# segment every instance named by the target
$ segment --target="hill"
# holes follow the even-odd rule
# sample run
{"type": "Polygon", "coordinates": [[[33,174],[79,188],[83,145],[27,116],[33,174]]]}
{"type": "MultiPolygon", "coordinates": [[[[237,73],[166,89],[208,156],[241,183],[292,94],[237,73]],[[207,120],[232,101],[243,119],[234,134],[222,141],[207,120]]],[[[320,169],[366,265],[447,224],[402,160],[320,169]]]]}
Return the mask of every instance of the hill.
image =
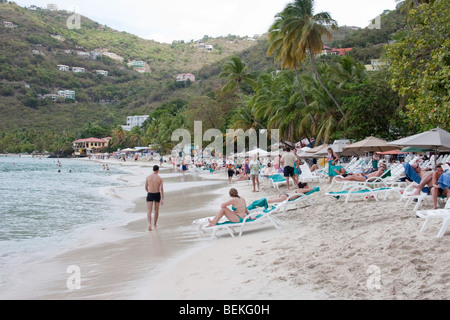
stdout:
{"type": "Polygon", "coordinates": [[[11,22],[12,26],[0,25],[0,112],[2,116],[0,130],[11,130],[25,127],[40,130],[51,128],[57,130],[74,130],[88,122],[104,124],[125,124],[126,116],[148,112],[166,100],[181,85],[176,83],[176,76],[180,73],[192,73],[197,76],[200,83],[216,73],[207,71],[210,66],[217,65],[231,55],[237,54],[256,45],[256,40],[232,36],[217,38],[210,38],[206,36],[202,39],[188,43],[176,42],[170,45],[142,39],[126,32],[119,32],[82,16],[80,18],[80,29],[68,28],[67,23],[72,14],[65,11],[51,11],[42,9],[28,10],[13,3],[0,3],[0,21],[11,22]],[[61,90],[75,91],[75,101],[58,98],[56,103],[51,95],[61,90]],[[84,72],[74,73],[72,67],[84,68],[84,72]],[[70,71],[60,71],[57,66],[68,66],[70,71]],[[97,70],[108,71],[108,76],[97,74],[97,70]],[[136,60],[138,68],[128,65],[136,60]],[[206,46],[212,46],[212,51],[208,50],[206,46]],[[46,99],[40,99],[44,96],[51,97],[46,99]]]}

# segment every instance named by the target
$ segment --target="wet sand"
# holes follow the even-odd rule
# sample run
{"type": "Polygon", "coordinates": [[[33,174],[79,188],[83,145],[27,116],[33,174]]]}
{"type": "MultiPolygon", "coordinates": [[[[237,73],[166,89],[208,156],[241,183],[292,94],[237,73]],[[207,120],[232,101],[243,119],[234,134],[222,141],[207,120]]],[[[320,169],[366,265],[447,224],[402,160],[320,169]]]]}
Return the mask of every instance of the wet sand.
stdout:
{"type": "MultiPolygon", "coordinates": [[[[142,282],[150,278],[179,256],[210,243],[199,237],[191,221],[205,216],[214,215],[217,210],[217,201],[221,196],[221,189],[228,184],[222,180],[217,181],[202,179],[199,175],[189,174],[183,177],[180,173],[173,173],[171,168],[163,169],[160,174],[164,179],[166,196],[165,205],[161,207],[157,230],[149,232],[146,213],[145,188],[144,190],[145,177],[151,173],[151,163],[127,165],[130,172],[119,177],[125,184],[106,191],[110,195],[132,204],[133,208],[124,213],[129,221],[126,225],[107,226],[94,226],[75,243],[64,251],[45,259],[31,260],[29,264],[18,267],[11,276],[14,280],[14,286],[4,295],[6,299],[132,299],[142,290],[142,282]],[[74,283],[71,278],[74,265],[80,270],[81,289],[68,289],[67,282],[74,283]]],[[[114,162],[109,165],[121,165],[114,162]]]]}

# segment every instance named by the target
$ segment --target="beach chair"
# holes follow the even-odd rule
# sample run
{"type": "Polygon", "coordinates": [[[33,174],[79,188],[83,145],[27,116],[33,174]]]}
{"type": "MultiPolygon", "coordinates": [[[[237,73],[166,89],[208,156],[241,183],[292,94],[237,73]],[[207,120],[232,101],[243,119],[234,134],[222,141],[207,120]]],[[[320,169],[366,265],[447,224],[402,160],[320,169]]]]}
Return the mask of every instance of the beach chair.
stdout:
{"type": "Polygon", "coordinates": [[[207,232],[212,232],[211,239],[215,239],[218,231],[226,231],[231,237],[235,237],[236,234],[241,237],[245,227],[249,225],[261,224],[268,222],[272,224],[276,229],[280,229],[281,227],[278,219],[271,214],[278,212],[279,208],[278,205],[270,207],[267,204],[267,200],[264,198],[254,202],[246,208],[251,212],[245,218],[242,222],[233,223],[226,218],[222,218],[216,226],[210,227],[206,227],[209,223],[208,219],[212,219],[213,217],[196,220],[192,223],[199,225],[199,231],[204,233],[207,232]],[[234,230],[238,227],[239,231],[234,230]]]}
{"type": "Polygon", "coordinates": [[[284,201],[280,203],[279,212],[283,212],[287,211],[288,206],[290,207],[295,206],[296,208],[298,204],[302,204],[304,203],[311,206],[315,204],[312,198],[313,194],[320,191],[320,187],[314,187],[313,190],[307,193],[303,194],[296,194],[292,195],[289,197],[284,201]]]}
{"type": "Polygon", "coordinates": [[[301,174],[299,176],[299,182],[315,182],[313,181],[321,182],[322,176],[320,175],[318,175],[312,172],[311,171],[308,165],[304,164],[305,165],[300,165],[301,174]]]}
{"type": "MultiPolygon", "coordinates": [[[[286,184],[286,178],[284,177],[280,174],[276,174],[268,177],[271,182],[273,187],[277,189],[279,189],[279,186],[285,184],[286,184]]],[[[290,178],[290,184],[294,185],[294,182],[292,178],[290,178]]]]}
{"type": "Polygon", "coordinates": [[[369,187],[360,185],[356,185],[347,190],[335,192],[329,192],[325,194],[334,197],[339,200],[345,197],[345,203],[347,204],[350,199],[354,197],[361,197],[365,200],[372,198],[379,202],[379,195],[384,194],[383,200],[386,200],[390,193],[394,193],[401,194],[399,188],[392,188],[386,187],[373,189],[369,187]]]}
{"type": "MultiPolygon", "coordinates": [[[[432,196],[426,192],[420,191],[422,192],[418,195],[413,195],[413,193],[417,189],[413,187],[418,185],[417,183],[413,182],[405,188],[399,200],[399,202],[406,201],[405,206],[405,208],[410,207],[411,203],[415,202],[415,207],[414,205],[413,211],[415,211],[419,210],[422,204],[426,202],[432,202],[432,196]]],[[[441,201],[447,199],[443,196],[439,196],[437,201],[441,201]]]]}
{"type": "Polygon", "coordinates": [[[449,198],[444,209],[418,211],[417,210],[416,215],[421,218],[426,220],[425,221],[420,231],[421,232],[422,232],[428,227],[431,220],[436,219],[442,219],[442,225],[437,235],[437,238],[442,238],[444,235],[447,229],[450,224],[450,198],[449,198]]]}

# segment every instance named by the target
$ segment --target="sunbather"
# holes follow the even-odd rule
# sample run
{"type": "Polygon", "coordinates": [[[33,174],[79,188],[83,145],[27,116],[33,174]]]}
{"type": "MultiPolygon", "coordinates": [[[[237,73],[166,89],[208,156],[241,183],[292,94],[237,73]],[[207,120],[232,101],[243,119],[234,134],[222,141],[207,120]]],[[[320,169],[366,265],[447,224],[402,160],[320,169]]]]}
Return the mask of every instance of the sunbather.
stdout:
{"type": "Polygon", "coordinates": [[[221,205],[221,208],[217,215],[212,220],[208,218],[209,224],[207,227],[211,227],[216,225],[224,215],[232,222],[236,223],[243,222],[248,211],[245,199],[239,197],[237,189],[231,188],[229,192],[231,199],[221,205]],[[232,206],[237,209],[233,211],[228,208],[228,206],[232,206]]]}
{"type": "Polygon", "coordinates": [[[298,189],[294,190],[291,194],[285,193],[280,194],[279,197],[268,199],[267,202],[268,204],[273,203],[279,203],[284,201],[289,198],[292,200],[297,198],[301,196],[303,194],[313,191],[313,188],[310,188],[307,183],[303,183],[302,182],[298,183],[298,189]],[[296,195],[299,195],[296,197],[292,197],[296,195]]]}
{"type": "MultiPolygon", "coordinates": [[[[441,164],[437,164],[439,165],[436,165],[436,170],[432,175],[432,186],[431,193],[433,200],[433,209],[436,210],[437,208],[437,201],[439,196],[445,196],[450,197],[450,192],[447,183],[444,181],[449,181],[450,179],[450,178],[445,176],[444,176],[442,180],[441,178],[444,174],[444,171],[441,164]]],[[[445,173],[445,175],[449,175],[450,177],[450,173],[445,173]]]]}
{"type": "Polygon", "coordinates": [[[384,164],[380,164],[378,170],[366,175],[367,174],[361,173],[350,175],[349,175],[343,178],[339,177],[335,177],[337,181],[352,181],[365,182],[369,179],[375,177],[381,177],[384,173],[386,169],[386,165],[384,164]]]}
{"type": "MultiPolygon", "coordinates": [[[[411,195],[420,195],[421,191],[426,187],[431,188],[433,185],[433,175],[437,172],[431,172],[422,170],[417,164],[418,163],[412,163],[411,166],[414,170],[420,177],[421,179],[419,185],[413,187],[416,188],[415,192],[411,195]]],[[[430,189],[426,189],[423,191],[427,191],[430,189]]],[[[440,166],[441,168],[441,164],[437,164],[440,166]]]]}

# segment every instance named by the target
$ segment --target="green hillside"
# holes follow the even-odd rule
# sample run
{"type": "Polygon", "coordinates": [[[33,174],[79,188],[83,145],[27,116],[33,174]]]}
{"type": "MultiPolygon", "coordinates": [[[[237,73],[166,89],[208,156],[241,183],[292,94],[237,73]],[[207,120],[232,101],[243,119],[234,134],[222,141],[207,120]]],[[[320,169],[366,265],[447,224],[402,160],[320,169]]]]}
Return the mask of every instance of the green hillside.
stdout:
{"type": "Polygon", "coordinates": [[[0,112],[2,116],[0,130],[11,130],[22,128],[65,130],[75,130],[90,122],[104,125],[125,124],[126,116],[147,113],[168,99],[181,86],[175,82],[177,73],[194,73],[198,78],[197,87],[213,73],[206,71],[210,66],[234,54],[254,46],[256,42],[233,36],[221,38],[205,38],[197,42],[165,44],[143,39],[125,32],[119,32],[81,16],[81,29],[68,29],[67,21],[71,14],[64,11],[52,11],[41,9],[31,11],[11,3],[0,3],[0,21],[11,21],[15,26],[11,28],[0,26],[0,112]],[[75,101],[65,100],[54,102],[50,99],[40,99],[42,95],[55,94],[60,90],[73,90],[76,94],[75,101]],[[134,60],[145,62],[145,73],[137,72],[126,64],[134,60]],[[200,48],[199,42],[214,46],[213,51],[209,52],[200,48]],[[111,52],[124,59],[118,62],[105,55],[111,52]],[[73,73],[71,67],[85,68],[85,73],[73,73]],[[70,67],[70,71],[59,71],[57,65],[65,65],[70,67]],[[108,70],[108,76],[97,75],[95,70],[108,70]]]}
{"type": "MultiPolygon", "coordinates": [[[[442,13],[449,11],[444,0],[426,1],[414,10],[411,2],[401,2],[397,10],[384,12],[381,16],[381,28],[356,30],[350,27],[330,28],[332,22],[323,27],[323,21],[312,21],[311,28],[296,27],[291,30],[281,23],[259,39],[249,39],[230,35],[218,38],[205,37],[197,41],[162,44],[103,26],[85,17],[80,17],[80,29],[68,28],[67,21],[71,14],[64,11],[29,10],[10,3],[0,3],[0,152],[21,152],[70,150],[72,141],[79,138],[112,136],[109,152],[121,148],[152,144],[168,152],[175,146],[170,136],[176,128],[192,129],[194,121],[203,121],[204,128],[218,128],[224,132],[228,128],[278,128],[284,141],[313,140],[327,142],[340,138],[359,139],[372,135],[388,139],[436,127],[448,128],[448,35],[450,26],[442,13]],[[151,115],[143,127],[125,133],[120,126],[126,124],[126,116],[151,115]],[[307,48],[303,42],[292,43],[290,39],[306,36],[320,45],[307,48]],[[175,81],[179,73],[193,73],[195,81],[175,81]],[[346,56],[337,55],[338,50],[324,51],[323,45],[345,49],[346,56]],[[279,60],[267,55],[269,45],[279,60]],[[281,61],[293,69],[281,70],[281,61]],[[326,39],[327,29],[332,33],[333,40],[326,39]]],[[[291,11],[288,16],[301,22],[306,17],[312,18],[313,14],[295,17],[291,11]]],[[[296,5],[310,0],[298,0],[296,5]]]]}

